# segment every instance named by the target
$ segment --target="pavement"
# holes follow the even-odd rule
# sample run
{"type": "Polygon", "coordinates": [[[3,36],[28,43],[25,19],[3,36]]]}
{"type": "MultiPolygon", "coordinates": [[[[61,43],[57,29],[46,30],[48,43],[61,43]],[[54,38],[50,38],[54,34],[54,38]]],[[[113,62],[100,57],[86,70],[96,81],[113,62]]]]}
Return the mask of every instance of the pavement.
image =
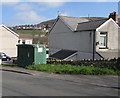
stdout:
{"type": "Polygon", "coordinates": [[[120,85],[118,85],[119,76],[117,75],[64,75],[52,73],[42,72],[41,71],[29,70],[24,68],[18,67],[14,66],[16,67],[2,66],[4,67],[0,67],[0,70],[14,72],[18,73],[31,75],[39,77],[39,76],[52,78],[66,81],[77,83],[83,83],[83,82],[87,84],[89,83],[90,84],[97,86],[109,88],[120,89],[120,85]]]}

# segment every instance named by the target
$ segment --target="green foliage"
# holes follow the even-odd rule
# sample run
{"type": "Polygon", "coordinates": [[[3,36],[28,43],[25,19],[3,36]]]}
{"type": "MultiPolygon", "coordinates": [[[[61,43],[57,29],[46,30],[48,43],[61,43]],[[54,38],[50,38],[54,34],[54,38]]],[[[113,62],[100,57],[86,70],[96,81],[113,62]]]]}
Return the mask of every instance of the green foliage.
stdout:
{"type": "Polygon", "coordinates": [[[38,31],[40,30],[12,30],[15,32],[21,34],[33,34],[31,35],[38,34],[43,34],[45,33],[38,31]]]}
{"type": "Polygon", "coordinates": [[[17,64],[3,64],[0,66],[17,66],[17,64]]]}
{"type": "Polygon", "coordinates": [[[100,68],[88,66],[75,66],[67,64],[63,65],[57,64],[58,65],[50,64],[45,65],[41,64],[43,65],[32,65],[25,67],[28,69],[32,70],[45,71],[51,73],[66,74],[76,74],[91,75],[105,75],[103,74],[111,75],[118,74],[118,72],[111,69],[104,68],[100,68]]]}

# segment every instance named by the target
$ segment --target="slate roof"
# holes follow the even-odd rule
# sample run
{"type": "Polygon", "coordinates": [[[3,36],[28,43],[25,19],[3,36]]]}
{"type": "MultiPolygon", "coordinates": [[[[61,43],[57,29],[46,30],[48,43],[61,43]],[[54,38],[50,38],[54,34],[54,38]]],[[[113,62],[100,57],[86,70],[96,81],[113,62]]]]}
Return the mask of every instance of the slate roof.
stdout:
{"type": "Polygon", "coordinates": [[[113,49],[111,50],[106,51],[108,52],[104,51],[99,51],[98,53],[101,55],[105,58],[109,58],[110,60],[110,58],[113,59],[115,57],[119,57],[120,55],[120,50],[116,49],[113,49]]]}
{"type": "Polygon", "coordinates": [[[76,53],[78,51],[70,50],[61,50],[57,52],[50,56],[50,58],[59,59],[59,60],[63,60],[68,57],[76,53]]]}
{"type": "Polygon", "coordinates": [[[76,28],[78,23],[80,23],[89,21],[89,20],[84,18],[74,17],[62,16],[58,16],[65,22],[63,23],[67,23],[65,24],[69,26],[71,30],[75,31],[76,28]]]}
{"type": "Polygon", "coordinates": [[[88,22],[89,21],[95,20],[106,19],[102,17],[73,17],[63,16],[59,16],[64,22],[65,24],[66,22],[66,26],[67,25],[72,29],[70,30],[75,31],[77,27],[78,23],[88,22]]]}
{"type": "Polygon", "coordinates": [[[105,19],[101,20],[98,20],[86,22],[80,23],[78,25],[76,31],[83,31],[94,30],[107,21],[109,19],[105,19]]]}

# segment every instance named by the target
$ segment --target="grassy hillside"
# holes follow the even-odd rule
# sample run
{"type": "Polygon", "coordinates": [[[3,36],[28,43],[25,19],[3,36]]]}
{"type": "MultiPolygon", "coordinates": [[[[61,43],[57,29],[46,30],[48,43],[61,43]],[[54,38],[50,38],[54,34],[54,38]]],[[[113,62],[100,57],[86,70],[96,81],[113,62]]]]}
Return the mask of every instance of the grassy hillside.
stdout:
{"type": "Polygon", "coordinates": [[[31,35],[40,34],[46,34],[43,32],[38,31],[40,30],[12,30],[15,32],[21,34],[33,34],[31,35]]]}

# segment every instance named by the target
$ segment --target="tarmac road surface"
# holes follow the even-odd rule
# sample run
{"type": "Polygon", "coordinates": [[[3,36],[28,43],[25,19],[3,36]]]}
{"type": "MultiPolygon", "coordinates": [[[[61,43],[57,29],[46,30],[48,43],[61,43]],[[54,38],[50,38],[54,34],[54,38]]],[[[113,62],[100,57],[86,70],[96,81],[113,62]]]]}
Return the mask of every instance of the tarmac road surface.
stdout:
{"type": "MultiPolygon", "coordinates": [[[[2,96],[118,96],[118,89],[97,85],[91,84],[91,81],[93,81],[93,79],[89,78],[89,82],[87,79],[87,75],[86,77],[85,75],[86,79],[82,79],[82,76],[80,82],[68,81],[64,79],[56,79],[58,78],[44,76],[44,74],[40,75],[31,75],[18,73],[5,71],[2,71],[2,96]]],[[[99,80],[102,84],[102,79],[100,79],[99,80]]],[[[112,82],[114,79],[110,82],[112,83],[112,82]]],[[[107,79],[106,80],[107,82],[107,79]]]]}

